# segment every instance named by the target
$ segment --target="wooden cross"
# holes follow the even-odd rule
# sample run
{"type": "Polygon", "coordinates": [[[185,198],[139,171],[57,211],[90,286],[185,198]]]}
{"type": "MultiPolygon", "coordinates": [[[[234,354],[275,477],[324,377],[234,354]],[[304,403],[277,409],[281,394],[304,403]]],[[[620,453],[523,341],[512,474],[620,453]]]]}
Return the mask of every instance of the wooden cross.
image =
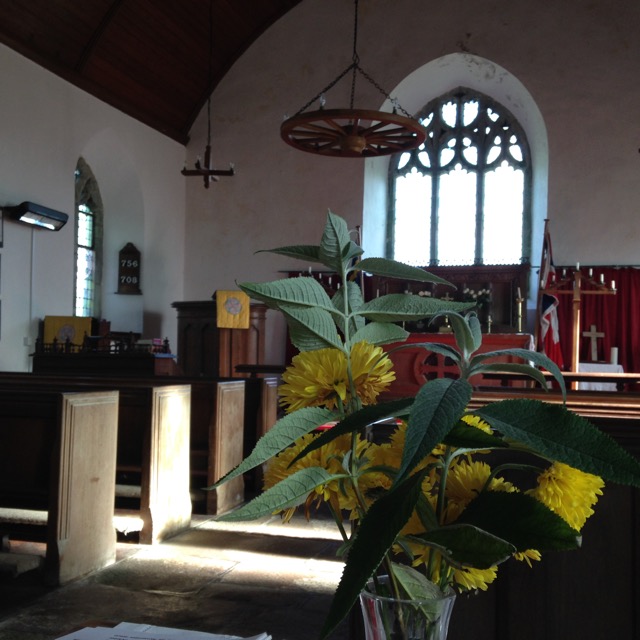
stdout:
{"type": "Polygon", "coordinates": [[[572,311],[572,332],[573,338],[571,364],[571,372],[578,372],[580,344],[580,324],[581,300],[583,295],[614,295],[617,293],[613,280],[608,288],[601,280],[598,284],[591,276],[591,269],[588,276],[583,275],[578,264],[573,274],[572,288],[565,288],[571,281],[571,277],[565,277],[563,271],[563,277],[560,281],[552,283],[548,288],[541,289],[540,293],[544,293],[555,296],[562,295],[572,295],[572,300],[573,304],[572,311]],[[583,286],[584,282],[590,284],[591,288],[586,290],[583,286]]]}
{"type": "Polygon", "coordinates": [[[591,360],[596,363],[597,360],[597,338],[603,338],[605,334],[596,330],[596,325],[592,324],[589,331],[582,332],[582,336],[590,338],[591,342],[591,360]]]}

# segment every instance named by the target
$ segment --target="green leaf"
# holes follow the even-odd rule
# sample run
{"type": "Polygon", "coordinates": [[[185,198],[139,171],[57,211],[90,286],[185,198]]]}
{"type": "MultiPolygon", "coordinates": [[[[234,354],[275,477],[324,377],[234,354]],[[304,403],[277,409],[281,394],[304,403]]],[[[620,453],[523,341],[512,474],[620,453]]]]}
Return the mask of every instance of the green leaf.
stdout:
{"type": "Polygon", "coordinates": [[[371,344],[376,345],[382,345],[397,342],[404,342],[410,334],[400,326],[393,323],[371,322],[365,325],[352,335],[348,345],[349,349],[354,344],[361,341],[366,341],[371,344]]]}
{"type": "Polygon", "coordinates": [[[475,368],[480,363],[484,362],[485,360],[503,356],[518,357],[527,362],[532,362],[536,365],[542,367],[551,373],[561,389],[564,398],[566,401],[566,387],[562,373],[556,363],[541,353],[526,349],[511,348],[509,349],[499,350],[482,353],[475,356],[472,360],[472,367],[475,368]]]}
{"type": "Polygon", "coordinates": [[[509,372],[519,373],[530,377],[535,380],[545,389],[547,389],[547,380],[541,371],[530,365],[522,363],[500,363],[495,363],[481,364],[476,366],[472,366],[469,371],[469,377],[483,373],[496,372],[502,373],[509,372]]]}
{"type": "Polygon", "coordinates": [[[432,352],[440,354],[452,360],[456,363],[459,363],[461,357],[459,352],[453,347],[445,344],[425,342],[426,343],[409,343],[395,347],[389,351],[390,354],[396,351],[406,349],[414,349],[419,347],[432,352]]]}
{"type": "Polygon", "coordinates": [[[350,251],[351,241],[345,220],[329,211],[326,222],[320,245],[319,257],[322,263],[334,271],[338,274],[342,274],[344,262],[348,260],[346,257],[350,251]]]}
{"type": "Polygon", "coordinates": [[[279,309],[282,304],[297,305],[308,307],[316,307],[331,311],[333,307],[330,299],[321,284],[313,278],[307,277],[295,277],[264,283],[242,283],[238,286],[252,298],[262,301],[270,308],[279,309]]]}
{"type": "Polygon", "coordinates": [[[319,255],[320,251],[320,247],[316,245],[298,245],[296,246],[286,246],[273,249],[263,250],[257,251],[256,253],[266,252],[285,256],[306,261],[307,262],[321,263],[319,255]]]}
{"type": "Polygon", "coordinates": [[[455,289],[453,284],[428,272],[421,268],[410,266],[403,263],[387,259],[374,257],[372,258],[364,258],[354,267],[358,270],[375,275],[394,278],[402,280],[436,283],[450,286],[455,289]]]}
{"type": "MultiPolygon", "coordinates": [[[[349,315],[352,310],[361,308],[362,304],[364,303],[361,289],[355,282],[348,281],[345,287],[339,288],[332,298],[332,302],[336,311],[336,323],[343,334],[346,334],[345,329],[345,314],[349,315]],[[348,297],[346,311],[345,310],[345,302],[344,295],[346,290],[348,297]]],[[[358,316],[352,316],[349,325],[349,335],[355,333],[359,328],[363,327],[365,322],[363,317],[358,316]]]]}
{"type": "Polygon", "coordinates": [[[289,336],[295,347],[302,351],[309,351],[324,348],[334,348],[344,351],[344,347],[331,314],[323,309],[298,307],[282,304],[280,308],[286,319],[290,330],[289,336]]]}
{"type": "Polygon", "coordinates": [[[597,475],[606,480],[622,484],[640,487],[640,462],[630,454],[613,439],[584,418],[568,410],[562,405],[550,404],[530,399],[514,399],[500,401],[474,411],[480,417],[505,436],[526,445],[534,452],[548,459],[557,460],[585,472],[597,475]]]}
{"type": "Polygon", "coordinates": [[[467,310],[473,306],[472,304],[438,300],[440,299],[399,293],[381,296],[366,302],[358,312],[361,315],[372,321],[387,322],[395,322],[416,320],[442,313],[450,313],[467,310]]]}
{"type": "Polygon", "coordinates": [[[520,552],[532,549],[542,552],[577,549],[581,543],[581,535],[559,516],[533,497],[517,492],[512,493],[485,491],[469,503],[456,522],[460,524],[469,524],[509,542],[520,552]]]}
{"type": "Polygon", "coordinates": [[[347,281],[346,286],[337,290],[332,299],[333,304],[336,310],[343,314],[345,313],[344,298],[345,288],[348,292],[347,309],[347,314],[354,310],[360,309],[364,303],[362,292],[360,286],[356,283],[352,281],[347,281]]]}
{"type": "Polygon", "coordinates": [[[332,601],[329,612],[320,635],[321,639],[325,639],[348,614],[369,579],[374,573],[393,544],[399,532],[409,519],[420,494],[424,473],[417,473],[411,476],[374,502],[361,522],[348,555],[343,574],[332,601]]]}
{"type": "MultiPolygon", "coordinates": [[[[393,573],[403,592],[402,599],[409,599],[414,601],[423,600],[438,600],[443,599],[444,595],[441,589],[427,578],[424,574],[409,566],[392,562],[392,567],[393,573]]],[[[429,617],[429,610],[424,613],[429,617]]]]}
{"type": "Polygon", "coordinates": [[[471,355],[480,347],[481,341],[471,327],[471,318],[475,317],[471,313],[468,318],[456,313],[448,314],[448,318],[454,334],[458,348],[462,356],[462,361],[468,361],[471,355]]]}
{"type": "Polygon", "coordinates": [[[441,554],[454,564],[458,566],[469,566],[479,569],[487,569],[508,560],[517,549],[510,542],[469,524],[455,524],[451,525],[427,532],[418,536],[424,543],[437,547],[441,554]]]}
{"type": "Polygon", "coordinates": [[[402,462],[396,481],[403,480],[445,437],[458,422],[464,412],[472,394],[472,387],[465,379],[454,380],[446,378],[439,378],[431,381],[422,386],[418,392],[409,417],[405,439],[402,462]]]}
{"type": "Polygon", "coordinates": [[[331,474],[321,467],[309,467],[300,470],[282,480],[274,486],[260,494],[254,499],[235,510],[221,516],[216,520],[231,522],[253,520],[272,514],[281,510],[300,505],[305,501],[308,495],[318,487],[326,484],[334,480],[342,479],[349,476],[342,474],[331,474]]]}
{"type": "Polygon", "coordinates": [[[258,440],[252,452],[241,463],[211,486],[207,490],[215,489],[222,484],[264,463],[292,444],[301,437],[315,429],[319,426],[335,420],[337,414],[325,408],[307,407],[289,414],[278,420],[270,430],[258,440]]]}
{"type": "Polygon", "coordinates": [[[472,336],[473,342],[473,352],[477,351],[480,347],[482,342],[482,332],[481,325],[476,313],[470,313],[467,317],[472,336]]]}
{"type": "Polygon", "coordinates": [[[447,445],[468,451],[483,450],[509,447],[502,438],[485,432],[480,429],[460,421],[444,438],[442,442],[447,445]]]}
{"type": "Polygon", "coordinates": [[[404,416],[408,415],[414,400],[413,398],[403,398],[368,406],[348,415],[332,427],[324,432],[304,449],[295,459],[296,460],[325,445],[342,435],[359,431],[365,427],[386,419],[404,416]]]}

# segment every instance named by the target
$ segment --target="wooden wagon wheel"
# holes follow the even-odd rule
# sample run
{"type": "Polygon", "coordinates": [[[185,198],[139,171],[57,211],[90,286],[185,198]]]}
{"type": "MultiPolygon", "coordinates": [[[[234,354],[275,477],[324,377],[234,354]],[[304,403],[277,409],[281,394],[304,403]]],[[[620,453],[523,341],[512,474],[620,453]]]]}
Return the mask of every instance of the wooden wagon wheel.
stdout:
{"type": "Polygon", "coordinates": [[[414,119],[397,114],[373,110],[351,109],[322,109],[317,111],[301,113],[286,120],[281,126],[281,135],[284,141],[297,149],[321,155],[329,156],[358,158],[383,156],[415,148],[426,140],[426,130],[414,119]]]}

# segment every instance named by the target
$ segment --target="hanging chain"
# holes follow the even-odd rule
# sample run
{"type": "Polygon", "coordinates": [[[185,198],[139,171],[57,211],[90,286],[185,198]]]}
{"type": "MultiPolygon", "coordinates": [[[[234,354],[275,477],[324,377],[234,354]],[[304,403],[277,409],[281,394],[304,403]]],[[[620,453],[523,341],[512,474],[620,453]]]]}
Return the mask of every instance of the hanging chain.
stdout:
{"type": "Polygon", "coordinates": [[[405,116],[409,118],[414,118],[398,102],[396,98],[392,98],[377,82],[360,67],[357,49],[358,25],[358,8],[359,0],[354,0],[354,19],[353,40],[352,63],[330,83],[300,109],[296,113],[294,117],[302,113],[316,101],[321,101],[321,109],[323,108],[322,99],[323,95],[332,88],[352,70],[352,75],[350,101],[350,109],[353,110],[354,106],[356,83],[356,74],[359,73],[385,97],[393,106],[393,113],[399,111],[405,116]]]}
{"type": "Polygon", "coordinates": [[[354,0],[354,19],[353,42],[353,50],[352,54],[353,66],[350,100],[350,108],[354,109],[354,100],[356,84],[356,73],[359,67],[359,57],[357,51],[358,18],[358,0],[354,0]]]}
{"type": "Polygon", "coordinates": [[[208,83],[207,90],[208,94],[207,111],[207,120],[208,124],[207,135],[207,143],[210,147],[211,139],[211,100],[212,82],[213,74],[212,69],[213,47],[213,0],[210,0],[209,9],[209,49],[208,72],[208,83]]]}

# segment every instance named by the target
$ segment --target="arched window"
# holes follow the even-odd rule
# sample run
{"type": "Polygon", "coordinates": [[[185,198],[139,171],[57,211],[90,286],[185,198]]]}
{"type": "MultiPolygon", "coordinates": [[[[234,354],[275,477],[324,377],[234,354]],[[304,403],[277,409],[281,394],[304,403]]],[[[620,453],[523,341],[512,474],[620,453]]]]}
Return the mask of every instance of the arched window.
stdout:
{"type": "Polygon", "coordinates": [[[75,263],[76,267],[74,292],[75,298],[74,315],[84,317],[99,317],[101,312],[100,305],[101,296],[100,292],[102,265],[102,251],[103,207],[97,183],[90,168],[84,160],[80,157],[75,174],[76,189],[75,193],[76,213],[75,240],[75,263]]]}
{"type": "Polygon", "coordinates": [[[390,194],[391,212],[387,236],[389,257],[417,266],[476,265],[516,264],[530,261],[531,213],[531,167],[529,147],[523,129],[505,107],[481,93],[464,88],[459,88],[430,102],[418,116],[428,131],[427,141],[417,149],[394,156],[390,163],[390,194]]]}

